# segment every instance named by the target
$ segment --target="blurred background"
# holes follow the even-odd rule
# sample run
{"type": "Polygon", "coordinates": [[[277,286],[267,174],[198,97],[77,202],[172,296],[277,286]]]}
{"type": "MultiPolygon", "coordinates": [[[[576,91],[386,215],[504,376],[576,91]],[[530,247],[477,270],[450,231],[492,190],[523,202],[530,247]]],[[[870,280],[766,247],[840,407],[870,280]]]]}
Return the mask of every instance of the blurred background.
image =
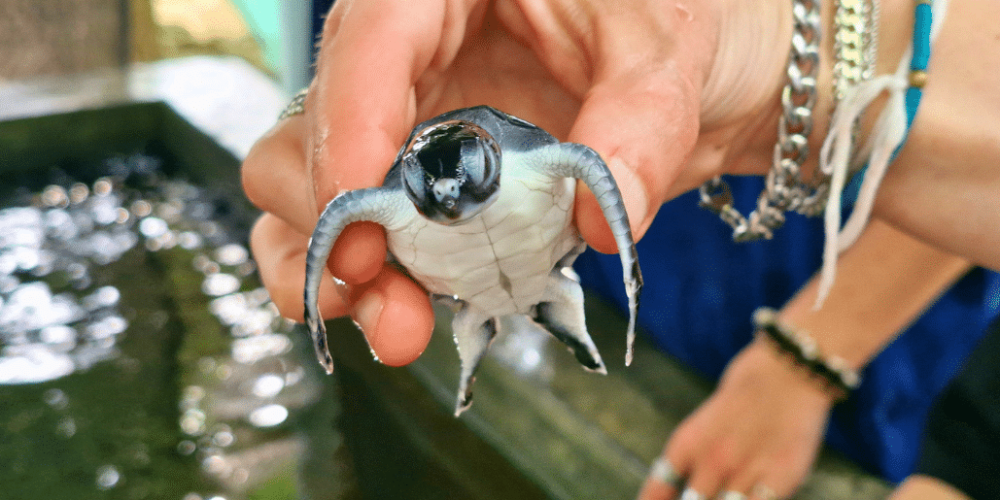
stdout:
{"type": "Polygon", "coordinates": [[[130,62],[145,62],[191,55],[234,55],[244,59],[255,67],[295,88],[299,88],[305,84],[304,58],[309,54],[312,14],[310,1],[282,2],[278,0],[1,0],[0,9],[0,79],[18,79],[35,76],[66,74],[103,68],[121,66],[130,62]]]}
{"type": "Polygon", "coordinates": [[[340,411],[334,383],[324,383],[309,352],[302,354],[293,324],[280,318],[258,281],[244,241],[250,213],[238,189],[238,157],[275,120],[274,94],[301,89],[308,77],[312,13],[309,1],[243,0],[0,0],[0,498],[232,500],[245,499],[350,499],[358,496],[335,420],[340,411]],[[154,100],[204,113],[204,129],[247,132],[224,151],[154,100]],[[234,106],[234,81],[258,85],[235,97],[256,96],[246,107],[234,106]],[[86,96],[63,110],[74,94],[86,96]]]}

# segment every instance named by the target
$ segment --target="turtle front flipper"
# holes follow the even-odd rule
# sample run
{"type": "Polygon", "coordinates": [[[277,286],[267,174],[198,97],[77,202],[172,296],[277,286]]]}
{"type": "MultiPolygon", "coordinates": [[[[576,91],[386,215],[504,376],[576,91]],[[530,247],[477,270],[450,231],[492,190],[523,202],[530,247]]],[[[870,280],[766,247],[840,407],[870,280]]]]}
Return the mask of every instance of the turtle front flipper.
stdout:
{"type": "Polygon", "coordinates": [[[318,360],[328,373],[333,372],[333,360],[328,348],[326,330],[318,308],[318,296],[324,268],[334,244],[344,229],[353,222],[370,221],[388,227],[402,223],[414,214],[415,210],[404,195],[397,190],[385,188],[371,188],[345,192],[331,200],[324,210],[319,219],[310,240],[306,260],[304,296],[305,310],[304,317],[312,338],[318,360]]]}
{"type": "Polygon", "coordinates": [[[475,373],[487,350],[497,332],[497,319],[484,314],[463,303],[452,322],[452,328],[460,359],[461,371],[455,411],[456,417],[469,408],[472,402],[472,388],[475,378],[475,373]]]}
{"type": "Polygon", "coordinates": [[[628,217],[621,193],[607,165],[595,151],[584,145],[572,143],[560,143],[541,147],[531,152],[532,156],[531,160],[541,170],[554,177],[568,177],[578,179],[585,183],[596,198],[615,238],[623,268],[623,278],[629,305],[629,320],[627,335],[626,365],[630,364],[632,360],[638,310],[643,280],[628,217]]]}
{"type": "Polygon", "coordinates": [[[579,362],[588,370],[607,375],[607,369],[597,349],[586,328],[583,292],[578,282],[563,275],[562,269],[557,267],[552,272],[542,301],[535,306],[533,320],[570,348],[579,362]]]}

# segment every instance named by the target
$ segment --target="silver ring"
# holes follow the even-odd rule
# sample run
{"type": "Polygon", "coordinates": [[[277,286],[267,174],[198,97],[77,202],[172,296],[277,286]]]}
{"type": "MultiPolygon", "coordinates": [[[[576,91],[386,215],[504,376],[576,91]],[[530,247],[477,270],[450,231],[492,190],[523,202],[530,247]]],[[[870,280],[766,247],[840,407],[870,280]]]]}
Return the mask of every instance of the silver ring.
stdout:
{"type": "Polygon", "coordinates": [[[778,500],[779,498],[773,489],[761,483],[757,483],[753,488],[751,492],[752,496],[759,500],[778,500]]]}
{"type": "Polygon", "coordinates": [[[747,495],[737,491],[724,491],[717,496],[717,500],[747,500],[747,495]]]}
{"type": "Polygon", "coordinates": [[[684,484],[684,478],[678,474],[670,462],[665,458],[660,456],[652,464],[649,471],[649,477],[654,480],[674,487],[678,489],[684,484]]]}
{"type": "Polygon", "coordinates": [[[679,500],[707,500],[706,496],[690,488],[686,488],[683,492],[679,500]]]}
{"type": "Polygon", "coordinates": [[[278,118],[279,121],[284,120],[286,118],[303,113],[305,100],[308,92],[308,88],[304,88],[295,95],[285,109],[280,114],[278,118]]]}

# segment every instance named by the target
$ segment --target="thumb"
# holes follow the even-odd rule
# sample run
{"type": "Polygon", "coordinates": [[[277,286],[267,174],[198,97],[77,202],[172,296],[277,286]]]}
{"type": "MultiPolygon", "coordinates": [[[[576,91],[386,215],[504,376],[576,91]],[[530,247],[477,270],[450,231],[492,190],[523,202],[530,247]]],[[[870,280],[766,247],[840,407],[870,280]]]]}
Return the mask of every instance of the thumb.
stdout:
{"type": "MultiPolygon", "coordinates": [[[[698,101],[694,86],[674,71],[661,70],[644,76],[619,78],[595,86],[585,100],[569,137],[570,141],[584,144],[596,150],[606,161],[622,193],[634,238],[638,241],[643,236],[660,206],[673,194],[670,188],[681,172],[694,147],[698,133],[698,101]]],[[[589,245],[603,253],[617,253],[614,238],[594,196],[589,190],[582,189],[576,199],[575,216],[580,232],[589,245]]]]}

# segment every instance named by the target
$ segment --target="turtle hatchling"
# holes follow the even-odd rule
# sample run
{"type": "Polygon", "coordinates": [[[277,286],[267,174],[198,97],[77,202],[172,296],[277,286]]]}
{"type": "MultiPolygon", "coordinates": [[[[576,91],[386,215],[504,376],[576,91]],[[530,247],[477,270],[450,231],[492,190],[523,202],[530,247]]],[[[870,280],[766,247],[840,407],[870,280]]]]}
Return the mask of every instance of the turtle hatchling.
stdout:
{"type": "Polygon", "coordinates": [[[629,304],[626,364],[630,364],[642,278],[622,196],[606,164],[595,151],[581,144],[563,143],[535,125],[485,105],[448,112],[417,125],[398,154],[381,187],[342,192],[327,205],[318,222],[309,245],[306,264],[305,316],[320,363],[331,373],[333,364],[317,302],[323,269],[333,245],[347,224],[369,220],[385,227],[390,255],[437,300],[450,304],[455,312],[452,326],[461,366],[455,416],[470,407],[474,375],[501,323],[518,325],[531,320],[567,345],[586,369],[606,374],[605,365],[586,329],[582,289],[569,267],[586,246],[573,223],[573,205],[577,180],[583,181],[594,194],[617,242],[629,304]]]}

